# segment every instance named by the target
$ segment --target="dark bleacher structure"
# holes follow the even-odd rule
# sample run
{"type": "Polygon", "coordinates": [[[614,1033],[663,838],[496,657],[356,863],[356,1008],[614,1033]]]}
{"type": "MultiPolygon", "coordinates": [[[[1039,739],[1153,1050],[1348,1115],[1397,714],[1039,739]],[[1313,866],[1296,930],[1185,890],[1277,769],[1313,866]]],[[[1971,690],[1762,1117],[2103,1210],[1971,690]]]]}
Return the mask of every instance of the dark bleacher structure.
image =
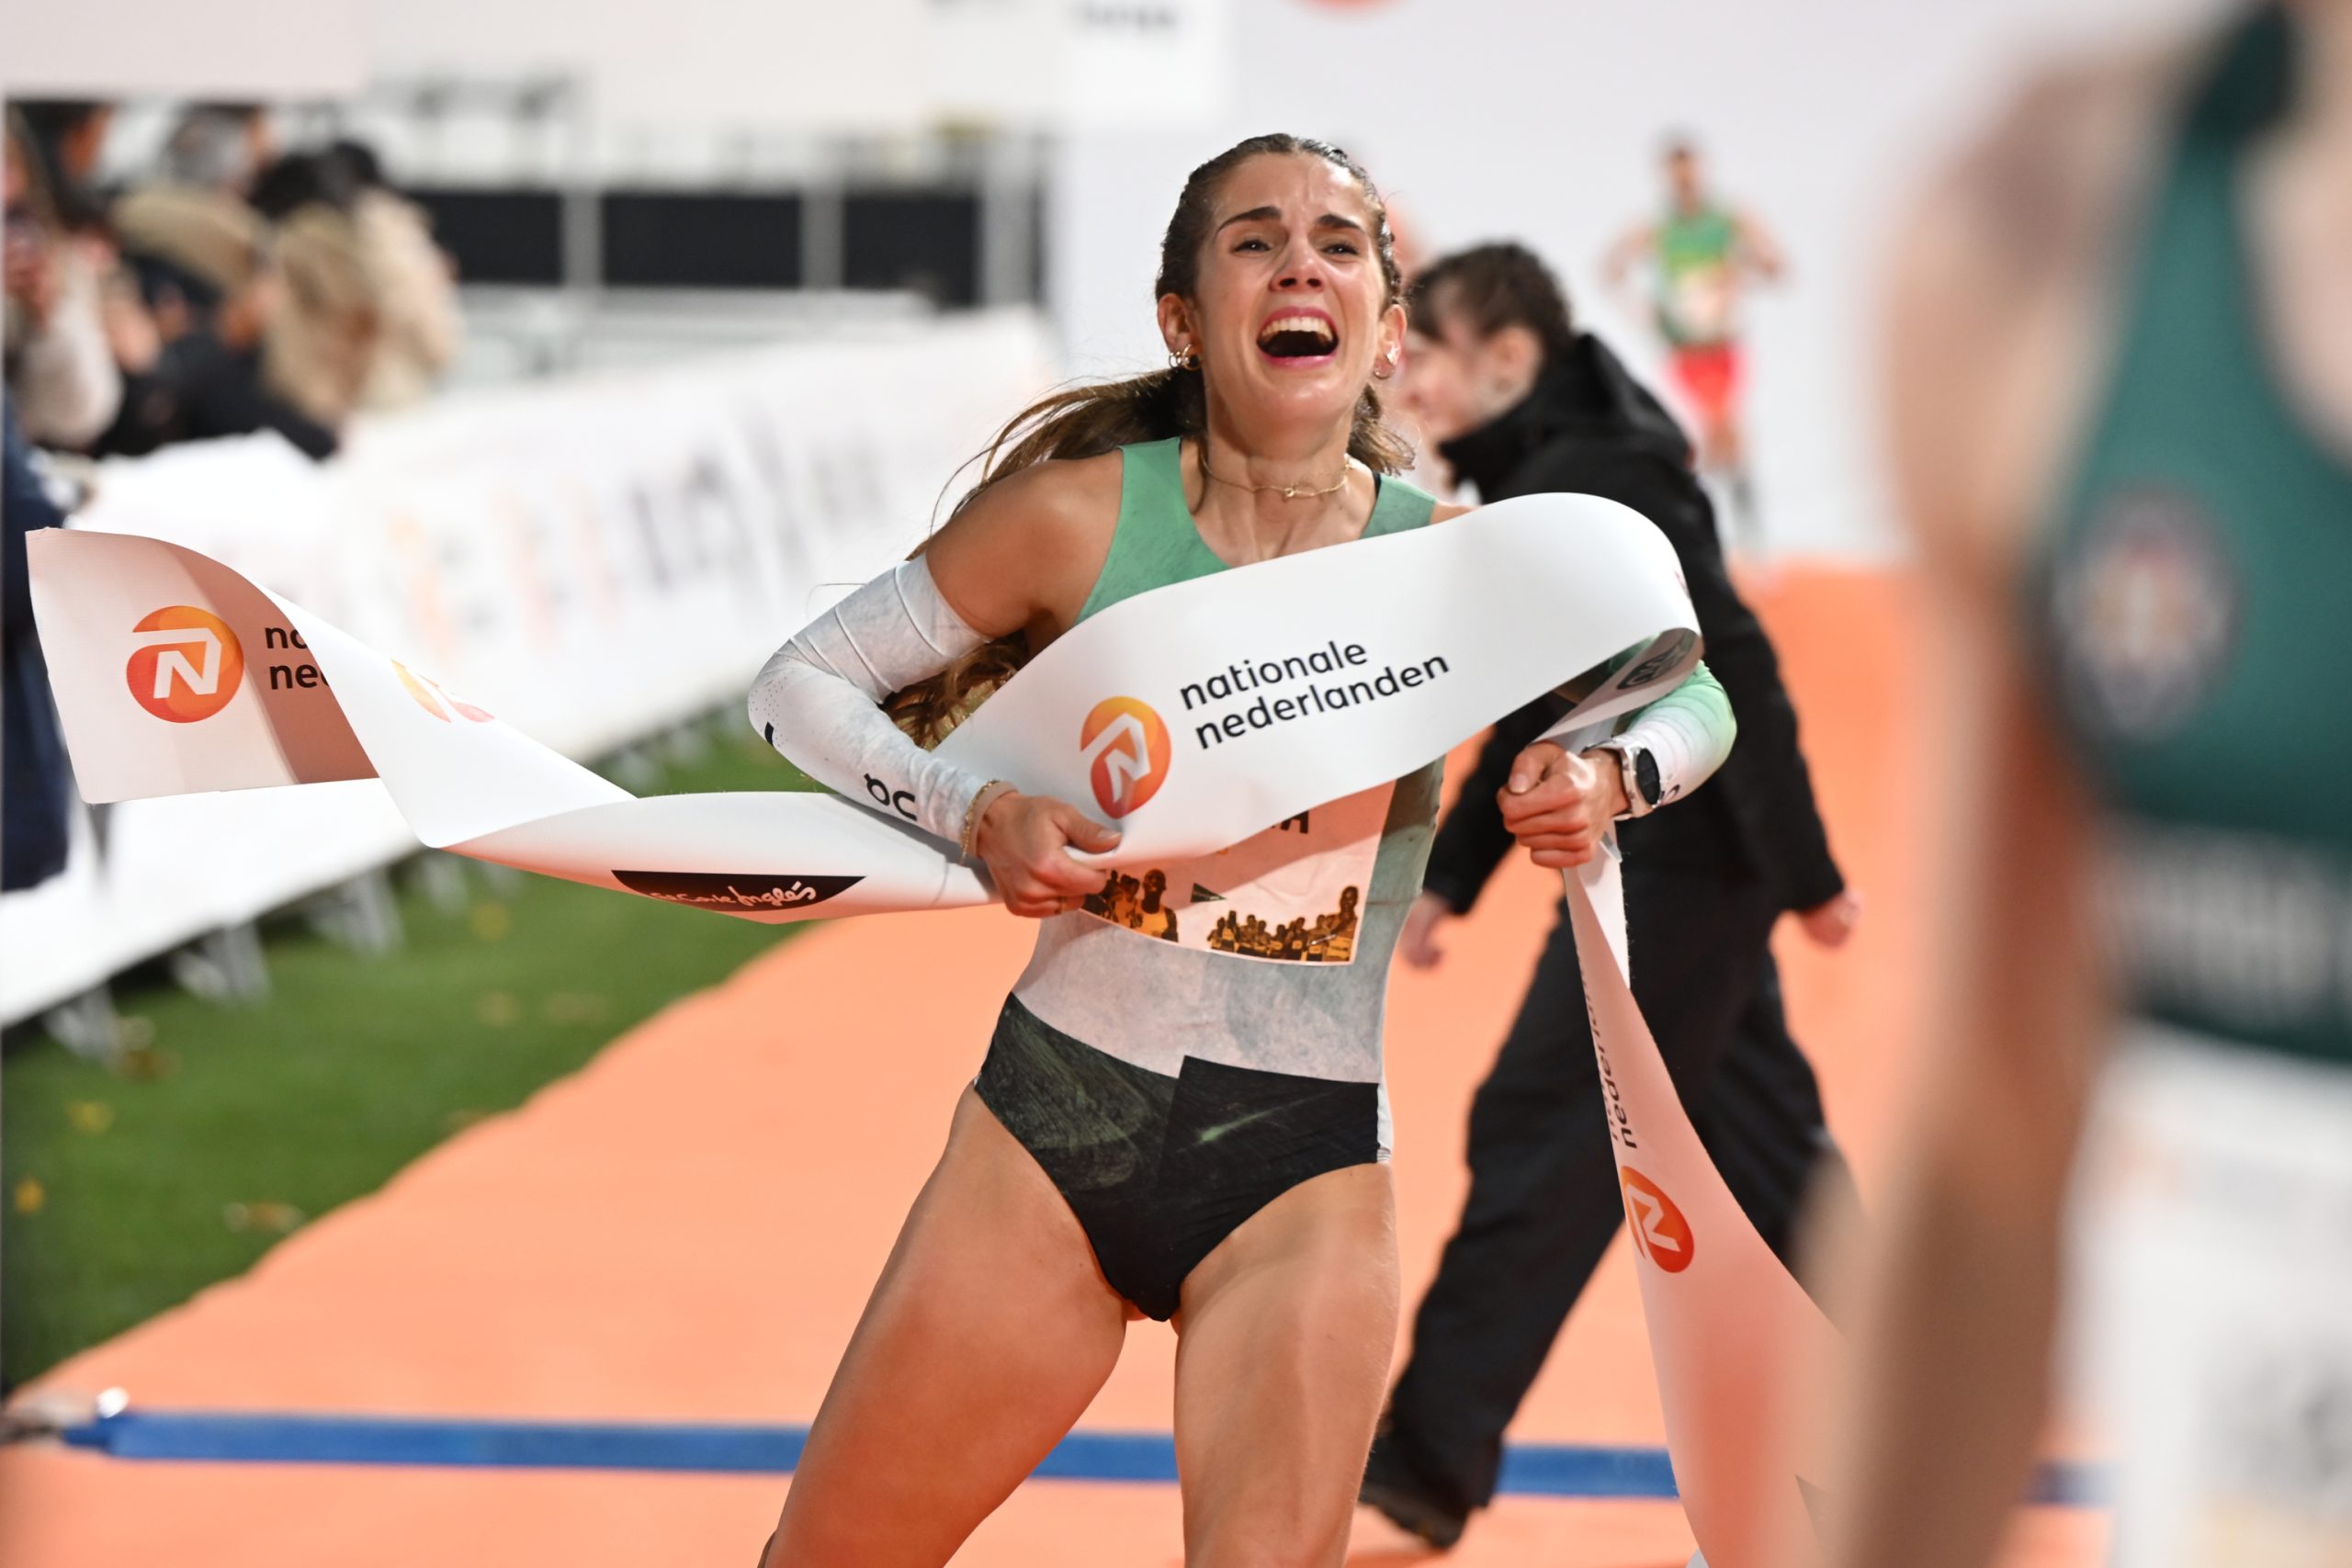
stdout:
{"type": "MultiPolygon", "coordinates": [[[[457,260],[460,279],[469,285],[558,286],[571,280],[614,288],[779,290],[809,286],[807,253],[809,199],[802,191],[613,188],[593,195],[596,239],[593,277],[566,278],[566,193],[549,187],[425,186],[408,192],[432,213],[437,240],[457,260]]],[[[982,302],[982,201],[969,186],[850,188],[838,195],[838,287],[911,292],[944,308],[972,307],[982,302]]],[[[1042,296],[1042,270],[1034,258],[1025,272],[1031,299],[1042,296]]]]}

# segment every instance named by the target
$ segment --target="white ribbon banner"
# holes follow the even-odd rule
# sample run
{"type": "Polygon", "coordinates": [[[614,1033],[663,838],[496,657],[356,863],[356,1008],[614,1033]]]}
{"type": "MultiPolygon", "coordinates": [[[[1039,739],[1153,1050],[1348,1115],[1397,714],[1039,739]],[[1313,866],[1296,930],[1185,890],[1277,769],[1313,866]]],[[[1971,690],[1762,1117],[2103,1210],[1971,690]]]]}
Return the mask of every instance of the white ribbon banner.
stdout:
{"type": "MultiPolygon", "coordinates": [[[[1595,724],[1652,702],[1688,674],[1701,652],[1696,621],[1670,546],[1635,512],[1594,496],[1545,495],[1502,502],[1442,525],[1277,559],[1152,591],[1098,614],[1043,651],[944,743],[939,753],[978,773],[1071,802],[1123,831],[1105,866],[1215,852],[1295,816],[1410,773],[1538,695],[1568,682],[1577,700],[1561,729],[1595,724]]],[[[636,798],[436,683],[195,551],[137,536],[39,533],[29,540],[34,604],[80,788],[92,800],[379,776],[421,841],[487,861],[764,921],[991,902],[984,874],[890,815],[891,781],[876,780],[875,806],[786,792],[636,798]]],[[[1827,1327],[1737,1209],[1692,1132],[1626,986],[1621,903],[1611,863],[1591,884],[1567,879],[1623,1190],[1632,1216],[1678,1481],[1700,1543],[1718,1568],[1770,1562],[1804,1520],[1801,1483],[1774,1449],[1766,1420],[1800,1351],[1827,1327]]]]}
{"type": "MultiPolygon", "coordinates": [[[[939,753],[978,773],[1073,802],[1123,830],[1114,864],[1216,852],[1300,812],[1412,772],[1500,715],[1633,648],[1634,664],[1589,691],[1573,721],[1589,725],[1654,701],[1693,666],[1700,642],[1669,547],[1638,513],[1595,497],[1544,496],[1507,502],[1450,523],[1168,586],[1109,608],[1045,650],[949,738],[939,753]]],[[[891,781],[877,781],[876,804],[785,792],[637,799],[435,682],[197,552],[140,536],[62,533],[32,538],[34,601],[80,788],[90,801],[378,776],[422,842],[546,874],[769,919],[975,904],[991,897],[982,874],[888,811],[891,781]]]]}
{"type": "Polygon", "coordinates": [[[1621,872],[1614,855],[1604,855],[1566,875],[1567,899],[1675,1474],[1683,1506],[1709,1568],[1784,1568],[1817,1559],[1814,1477],[1824,1473],[1804,1416],[1808,1386],[1838,1364],[1838,1336],[1829,1322],[1756,1231],[1702,1145],[1631,992],[1621,872]]]}

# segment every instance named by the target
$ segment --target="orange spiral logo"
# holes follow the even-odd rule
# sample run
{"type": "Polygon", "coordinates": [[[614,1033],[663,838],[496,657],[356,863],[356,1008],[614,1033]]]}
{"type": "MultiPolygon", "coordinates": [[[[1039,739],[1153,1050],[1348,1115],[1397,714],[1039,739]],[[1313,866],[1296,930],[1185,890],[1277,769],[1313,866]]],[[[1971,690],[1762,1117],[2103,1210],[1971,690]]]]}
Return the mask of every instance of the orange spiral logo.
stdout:
{"type": "Polygon", "coordinates": [[[1151,799],[1165,780],[1171,756],[1170,735],[1164,721],[1150,705],[1131,697],[1113,697],[1095,705],[1083,723],[1080,738],[1081,753],[1091,761],[1090,779],[1097,803],[1107,816],[1115,819],[1133,812],[1151,799]]]}
{"type": "Polygon", "coordinates": [[[1668,1273],[1679,1273],[1690,1266],[1695,1256],[1695,1238],[1685,1216],[1662,1189],[1634,1168],[1623,1168],[1621,1176],[1624,1200],[1635,1246],[1649,1261],[1668,1273]]]}
{"type": "Polygon", "coordinates": [[[130,695],[151,715],[169,722],[190,723],[209,718],[222,709],[240,690],[244,665],[241,644],[225,622],[207,610],[186,604],[160,608],[140,620],[131,632],[134,649],[125,669],[130,695]]]}

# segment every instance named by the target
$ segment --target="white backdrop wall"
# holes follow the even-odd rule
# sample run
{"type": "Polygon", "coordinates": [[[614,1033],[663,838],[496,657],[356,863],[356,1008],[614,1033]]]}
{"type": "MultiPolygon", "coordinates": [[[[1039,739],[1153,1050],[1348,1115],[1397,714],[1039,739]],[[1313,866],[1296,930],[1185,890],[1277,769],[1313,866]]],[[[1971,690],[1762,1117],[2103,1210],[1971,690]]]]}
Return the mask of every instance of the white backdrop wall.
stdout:
{"type": "Polygon", "coordinates": [[[328,96],[356,92],[366,80],[365,31],[359,0],[308,0],[294,8],[278,0],[8,0],[0,6],[0,91],[21,96],[189,93],[229,98],[328,96]]]}
{"type": "Polygon", "coordinates": [[[869,134],[923,130],[944,118],[1015,126],[1189,124],[1226,107],[1228,0],[306,0],[300,7],[270,0],[11,0],[0,8],[0,84],[17,94],[171,95],[310,99],[351,95],[380,77],[483,80],[560,77],[582,88],[598,129],[638,135],[696,128],[869,134]]]}
{"type": "Polygon", "coordinates": [[[1659,204],[1656,152],[1663,132],[1690,130],[1709,151],[1720,187],[1775,230],[1792,256],[1791,278],[1752,300],[1750,407],[1768,531],[1780,549],[1870,557],[1896,547],[1877,473],[1868,364],[1876,288],[1886,241],[1908,192],[1960,129],[1991,112],[2030,62],[2052,46],[2115,41],[2216,13],[2217,0],[1976,0],[1939,5],[1861,0],[1234,0],[1231,107],[1201,131],[1070,137],[1057,152],[1049,199],[1049,288],[1076,374],[1105,375],[1163,360],[1148,298],[1159,237],[1188,168],[1243,136],[1281,129],[1333,140],[1363,158],[1430,254],[1499,237],[1529,242],[1562,273],[1580,314],[1649,374],[1658,363],[1644,322],[1601,299],[1598,260],[1613,235],[1659,204]]]}

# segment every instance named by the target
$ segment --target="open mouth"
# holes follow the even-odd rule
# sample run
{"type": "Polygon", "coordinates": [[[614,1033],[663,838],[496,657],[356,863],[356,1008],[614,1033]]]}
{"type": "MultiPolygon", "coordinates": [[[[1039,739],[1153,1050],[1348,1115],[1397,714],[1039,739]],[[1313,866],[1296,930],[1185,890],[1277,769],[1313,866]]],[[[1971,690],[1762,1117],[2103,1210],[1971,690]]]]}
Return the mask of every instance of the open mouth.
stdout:
{"type": "Polygon", "coordinates": [[[1277,361],[1303,361],[1327,358],[1337,347],[1336,329],[1329,318],[1319,311],[1295,310],[1283,312],[1269,319],[1262,326],[1256,342],[1261,353],[1277,361]]]}

